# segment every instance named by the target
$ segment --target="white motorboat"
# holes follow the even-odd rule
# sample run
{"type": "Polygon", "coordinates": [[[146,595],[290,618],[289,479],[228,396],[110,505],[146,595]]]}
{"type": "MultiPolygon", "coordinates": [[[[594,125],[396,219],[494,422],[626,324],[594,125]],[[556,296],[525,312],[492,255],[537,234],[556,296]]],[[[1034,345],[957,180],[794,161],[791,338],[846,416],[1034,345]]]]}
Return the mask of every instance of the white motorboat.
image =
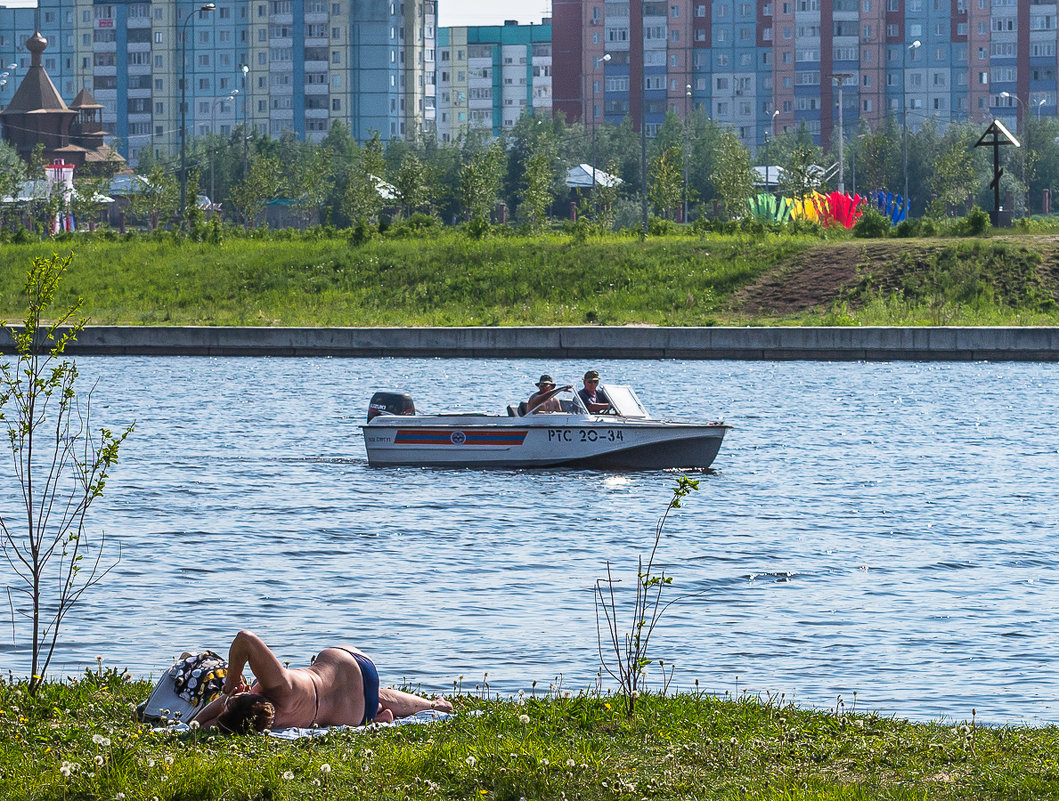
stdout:
{"type": "Polygon", "coordinates": [[[611,406],[603,413],[589,413],[577,394],[564,387],[551,393],[559,396],[562,411],[524,414],[526,410],[509,405],[506,416],[474,413],[438,414],[417,414],[411,396],[401,393],[376,392],[370,403],[367,423],[362,428],[369,465],[463,466],[484,468],[535,467],[570,467],[630,469],[705,468],[713,463],[729,426],[721,422],[676,422],[652,418],[631,388],[624,385],[607,385],[603,390],[611,406]]]}

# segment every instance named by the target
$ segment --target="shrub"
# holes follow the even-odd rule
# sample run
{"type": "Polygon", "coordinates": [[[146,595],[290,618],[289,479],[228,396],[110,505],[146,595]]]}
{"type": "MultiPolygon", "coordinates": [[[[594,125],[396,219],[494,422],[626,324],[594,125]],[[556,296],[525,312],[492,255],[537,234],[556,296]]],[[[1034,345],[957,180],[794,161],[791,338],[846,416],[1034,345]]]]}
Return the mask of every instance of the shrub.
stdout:
{"type": "Polygon", "coordinates": [[[891,225],[889,220],[874,207],[868,206],[864,210],[861,216],[853,226],[853,236],[857,238],[886,238],[889,234],[891,225]]]}
{"type": "Polygon", "coordinates": [[[987,232],[991,227],[991,220],[989,214],[976,205],[971,210],[962,220],[959,220],[954,228],[957,235],[962,236],[980,236],[987,232]]]}

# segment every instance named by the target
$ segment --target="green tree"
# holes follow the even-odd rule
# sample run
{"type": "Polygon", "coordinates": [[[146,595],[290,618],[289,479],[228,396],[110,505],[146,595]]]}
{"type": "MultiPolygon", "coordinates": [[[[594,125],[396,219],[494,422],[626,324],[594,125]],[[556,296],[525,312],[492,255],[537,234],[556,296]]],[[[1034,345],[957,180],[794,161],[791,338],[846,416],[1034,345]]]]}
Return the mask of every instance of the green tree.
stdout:
{"type": "Polygon", "coordinates": [[[243,219],[245,227],[253,227],[267,202],[277,196],[282,186],[282,179],[279,162],[270,155],[255,157],[251,162],[249,175],[234,186],[231,193],[232,200],[243,219]]]}
{"type": "Polygon", "coordinates": [[[966,209],[966,201],[973,196],[977,179],[977,175],[973,155],[973,133],[969,130],[961,136],[952,138],[943,149],[934,163],[931,171],[929,183],[932,190],[937,196],[945,213],[951,214],[953,210],[958,209],[962,212],[966,209]]]}
{"type": "Polygon", "coordinates": [[[504,169],[504,153],[501,145],[498,141],[485,148],[475,152],[462,170],[460,180],[460,189],[462,204],[467,218],[488,222],[497,202],[503,179],[504,169]]]}
{"type": "Polygon", "coordinates": [[[720,146],[715,156],[715,164],[712,179],[717,197],[722,204],[729,219],[742,216],[754,191],[754,177],[749,150],[744,146],[734,132],[726,130],[720,134],[720,146]]]}
{"type": "Polygon", "coordinates": [[[781,165],[783,171],[779,183],[780,193],[786,196],[803,200],[819,189],[823,181],[823,172],[821,166],[822,152],[819,147],[806,143],[798,143],[793,148],[788,157],[781,165]]]}
{"type": "Polygon", "coordinates": [[[297,157],[297,161],[288,171],[284,182],[283,189],[291,201],[302,226],[308,226],[323,204],[331,185],[331,175],[327,167],[327,157],[323,149],[310,145],[301,150],[297,157]]]}
{"type": "Polygon", "coordinates": [[[372,138],[359,150],[350,167],[345,192],[343,198],[343,210],[353,223],[373,224],[382,210],[384,201],[380,193],[379,183],[384,181],[386,165],[379,133],[375,132],[372,138]]]}
{"type": "Polygon", "coordinates": [[[856,170],[858,187],[863,187],[863,193],[886,189],[903,191],[902,166],[902,131],[891,114],[876,130],[865,129],[858,139],[856,170]]]}
{"type": "MultiPolygon", "coordinates": [[[[0,140],[0,197],[17,197],[23,183],[29,179],[28,165],[19,156],[16,149],[7,143],[0,140]]],[[[9,210],[8,204],[0,204],[0,223],[6,223],[9,210]]]]}
{"type": "Polygon", "coordinates": [[[546,146],[541,146],[525,162],[523,171],[524,185],[521,193],[519,209],[534,230],[539,230],[546,220],[549,207],[553,201],[552,188],[554,180],[553,158],[546,146]]]}
{"type": "Polygon", "coordinates": [[[161,220],[168,220],[176,213],[179,202],[179,186],[175,174],[161,166],[154,166],[141,183],[139,191],[130,196],[130,210],[133,215],[146,220],[152,230],[158,227],[161,220]]]}
{"type": "Polygon", "coordinates": [[[394,179],[394,185],[398,199],[406,216],[408,216],[425,207],[431,202],[433,193],[430,179],[426,168],[422,161],[412,152],[408,152],[403,157],[398,171],[394,179]]]}
{"type": "Polygon", "coordinates": [[[4,325],[15,344],[16,362],[0,364],[0,417],[6,429],[15,480],[21,491],[17,501],[6,508],[19,511],[0,514],[0,548],[19,582],[8,589],[25,598],[11,613],[29,621],[31,654],[29,692],[34,695],[44,681],[63,623],[88,589],[102,580],[113,566],[103,564],[105,534],[94,544],[86,519],[91,504],[101,496],[120,447],[134,427],[116,435],[106,428],[91,432],[92,392],[80,404],[74,387],[79,372],[73,362],[63,359],[64,349],[84,327],[80,298],[70,309],[53,311],[52,306],[57,288],[72,257],[35,258],[26,278],[25,289],[30,304],[21,329],[4,325]]]}
{"type": "Polygon", "coordinates": [[[681,202],[683,190],[683,153],[680,147],[673,145],[661,151],[651,164],[649,191],[649,199],[657,214],[666,218],[671,218],[681,202]]]}

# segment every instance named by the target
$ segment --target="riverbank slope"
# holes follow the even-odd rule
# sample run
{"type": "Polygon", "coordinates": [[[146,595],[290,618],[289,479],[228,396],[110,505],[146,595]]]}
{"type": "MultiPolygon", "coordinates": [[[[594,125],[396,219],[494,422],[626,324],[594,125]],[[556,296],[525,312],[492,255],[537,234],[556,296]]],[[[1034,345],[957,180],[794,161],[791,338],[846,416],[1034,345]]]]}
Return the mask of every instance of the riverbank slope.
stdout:
{"type": "Polygon", "coordinates": [[[474,240],[453,231],[419,238],[377,238],[356,246],[343,237],[278,233],[251,238],[228,238],[218,243],[194,242],[169,236],[117,238],[74,236],[40,243],[6,244],[0,249],[0,319],[18,320],[25,303],[20,291],[25,268],[34,256],[74,252],[74,263],[60,290],[59,305],[85,297],[85,312],[94,324],[245,326],[575,326],[624,325],[699,326],[790,325],[1014,326],[1059,324],[1059,240],[1049,235],[968,239],[854,240],[846,233],[827,233],[828,238],[779,234],[650,237],[645,241],[617,235],[580,240],[566,235],[508,236],[474,240]]]}

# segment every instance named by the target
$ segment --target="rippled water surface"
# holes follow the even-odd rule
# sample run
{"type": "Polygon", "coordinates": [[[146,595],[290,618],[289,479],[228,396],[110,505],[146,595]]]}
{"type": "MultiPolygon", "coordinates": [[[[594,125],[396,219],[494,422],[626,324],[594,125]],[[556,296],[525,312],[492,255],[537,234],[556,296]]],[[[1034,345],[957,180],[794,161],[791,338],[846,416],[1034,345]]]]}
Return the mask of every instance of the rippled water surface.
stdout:
{"type": "MultiPolygon", "coordinates": [[[[325,645],[351,641],[374,655],[385,678],[443,690],[461,675],[472,689],[488,670],[491,687],[509,691],[562,678],[565,687],[590,687],[598,673],[592,586],[607,561],[631,578],[676,478],[665,472],[497,471],[367,467],[359,426],[374,389],[407,388],[421,410],[496,410],[525,397],[541,371],[570,382],[590,366],[635,389],[657,417],[725,418],[735,426],[699,490],[670,520],[660,551],[677,593],[691,596],[666,614],[653,642],[656,654],[677,667],[674,684],[720,692],[782,693],[805,706],[832,707],[838,695],[858,706],[918,719],[978,717],[990,722],[1059,721],[1056,475],[1059,364],[893,364],[630,361],[601,363],[474,360],[83,358],[82,385],[98,379],[94,421],[115,427],[137,421],[94,519],[121,548],[121,562],[68,621],[56,661],[61,674],[96,660],[156,675],[185,647],[222,650],[238,628],[253,628],[295,665],[325,645]]],[[[26,674],[28,660],[4,624],[0,669],[26,674]]],[[[10,512],[15,495],[5,466],[0,503],[10,512]]]]}

